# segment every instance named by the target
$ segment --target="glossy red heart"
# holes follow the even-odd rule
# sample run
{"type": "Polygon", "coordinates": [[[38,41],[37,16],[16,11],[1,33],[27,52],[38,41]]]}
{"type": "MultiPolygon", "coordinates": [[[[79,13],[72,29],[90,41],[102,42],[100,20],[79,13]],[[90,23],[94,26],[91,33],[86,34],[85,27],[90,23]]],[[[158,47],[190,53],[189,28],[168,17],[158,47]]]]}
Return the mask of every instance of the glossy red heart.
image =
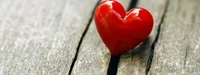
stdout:
{"type": "Polygon", "coordinates": [[[104,1],[99,4],[96,8],[94,15],[96,26],[96,27],[101,38],[110,51],[112,55],[116,56],[121,54],[131,49],[132,49],[138,45],[147,38],[151,31],[153,26],[153,18],[152,16],[146,9],[142,8],[134,8],[129,11],[126,14],[126,12],[122,5],[118,2],[114,0],[112,1],[104,1]]]}

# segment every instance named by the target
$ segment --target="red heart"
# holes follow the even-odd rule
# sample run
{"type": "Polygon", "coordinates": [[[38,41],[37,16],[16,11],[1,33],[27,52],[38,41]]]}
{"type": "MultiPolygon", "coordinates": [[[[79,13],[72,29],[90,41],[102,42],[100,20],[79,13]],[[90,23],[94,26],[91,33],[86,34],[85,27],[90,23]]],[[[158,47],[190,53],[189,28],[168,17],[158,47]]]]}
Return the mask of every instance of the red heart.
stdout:
{"type": "Polygon", "coordinates": [[[153,26],[153,18],[152,16],[146,9],[142,8],[134,8],[129,11],[126,14],[126,12],[122,5],[118,2],[114,0],[115,1],[104,1],[99,4],[96,8],[94,16],[96,25],[96,27],[101,38],[105,44],[109,49],[112,55],[116,56],[129,50],[135,47],[147,38],[151,31],[153,26]]]}

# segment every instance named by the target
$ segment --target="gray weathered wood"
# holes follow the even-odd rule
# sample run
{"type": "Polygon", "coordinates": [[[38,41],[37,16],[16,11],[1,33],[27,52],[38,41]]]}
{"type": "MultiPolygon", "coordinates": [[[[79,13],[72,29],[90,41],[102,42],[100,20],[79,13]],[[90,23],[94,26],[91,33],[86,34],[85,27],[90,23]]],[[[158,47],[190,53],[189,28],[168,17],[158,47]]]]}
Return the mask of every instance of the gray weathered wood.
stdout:
{"type": "Polygon", "coordinates": [[[150,70],[149,75],[200,75],[200,46],[200,19],[200,10],[199,6],[200,1],[198,0],[170,0],[168,8],[166,14],[164,18],[164,21],[161,26],[161,30],[160,34],[159,39],[155,47],[153,60],[151,69],[150,70]]]}
{"type": "MultiPolygon", "coordinates": [[[[77,58],[77,60],[73,69],[72,74],[73,75],[106,75],[110,59],[110,55],[111,56],[108,49],[107,48],[103,43],[100,38],[96,30],[96,28],[93,20],[86,35],[81,46],[80,51],[79,49],[79,54],[77,58]]],[[[131,0],[117,0],[126,8],[128,8],[129,4],[131,0]]]]}
{"type": "Polygon", "coordinates": [[[52,74],[53,75],[61,75],[68,74],[70,67],[72,61],[76,52],[77,47],[81,36],[91,16],[92,11],[98,0],[86,0],[82,1],[78,0],[0,0],[0,75],[44,75],[42,74],[48,75],[52,74]]]}
{"type": "Polygon", "coordinates": [[[161,23],[161,18],[164,12],[164,11],[166,4],[166,0],[153,0],[149,1],[145,0],[137,0],[139,1],[137,5],[137,7],[141,7],[145,8],[150,11],[153,16],[154,20],[154,26],[152,31],[149,37],[141,44],[136,48],[134,49],[133,50],[121,55],[121,56],[118,68],[118,73],[116,74],[121,75],[145,75],[146,71],[146,67],[148,66],[147,63],[149,56],[150,51],[148,50],[150,50],[153,43],[158,32],[157,31],[160,21],[161,23]]]}

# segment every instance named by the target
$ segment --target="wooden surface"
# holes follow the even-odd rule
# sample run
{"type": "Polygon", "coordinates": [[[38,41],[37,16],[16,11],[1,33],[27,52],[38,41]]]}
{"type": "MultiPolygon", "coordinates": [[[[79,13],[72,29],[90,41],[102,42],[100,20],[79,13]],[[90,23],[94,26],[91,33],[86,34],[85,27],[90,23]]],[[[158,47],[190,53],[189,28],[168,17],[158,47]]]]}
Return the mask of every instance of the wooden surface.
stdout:
{"type": "Polygon", "coordinates": [[[200,46],[199,48],[200,42],[200,14],[199,16],[200,10],[199,5],[200,1],[198,0],[191,0],[193,1],[187,0],[170,0],[164,19],[164,20],[161,26],[160,35],[154,51],[154,56],[151,69],[149,75],[200,75],[200,46]]]}
{"type": "Polygon", "coordinates": [[[32,1],[26,0],[1,0],[0,3],[0,58],[0,75],[10,75],[33,74],[37,75],[46,74],[59,75],[68,74],[70,67],[75,56],[76,50],[83,32],[87,25],[89,20],[92,16],[92,12],[94,8],[98,1],[99,0],[85,0],[81,2],[81,5],[79,0],[30,0],[32,1]]]}
{"type": "MultiPolygon", "coordinates": [[[[110,54],[107,48],[101,40],[96,30],[92,14],[96,5],[101,1],[97,0],[86,0],[82,1],[78,0],[0,0],[0,75],[106,75],[110,65],[109,62],[112,62],[110,54]]],[[[119,60],[119,64],[116,70],[117,75],[188,75],[200,75],[200,15],[199,0],[138,0],[136,7],[137,6],[147,8],[152,13],[154,20],[154,27],[149,37],[141,44],[136,48],[126,53],[122,54],[119,60]]],[[[135,5],[133,5],[136,0],[118,0],[127,9],[135,5]]]]}

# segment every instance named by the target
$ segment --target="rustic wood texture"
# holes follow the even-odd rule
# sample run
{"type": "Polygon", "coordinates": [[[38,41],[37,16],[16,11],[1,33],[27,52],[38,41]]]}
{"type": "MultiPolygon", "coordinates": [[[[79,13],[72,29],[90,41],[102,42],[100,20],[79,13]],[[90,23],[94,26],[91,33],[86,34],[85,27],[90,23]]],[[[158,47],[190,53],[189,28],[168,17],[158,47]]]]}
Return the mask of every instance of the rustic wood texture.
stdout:
{"type": "Polygon", "coordinates": [[[82,1],[76,0],[0,0],[0,75],[44,75],[42,74],[49,75],[61,75],[68,74],[72,61],[75,55],[78,44],[82,34],[91,16],[93,10],[98,0],[86,0],[82,1]]]}
{"type": "MultiPolygon", "coordinates": [[[[89,22],[93,16],[92,11],[93,13],[95,7],[99,0],[86,0],[82,1],[78,0],[0,0],[0,75],[68,75],[71,68],[71,75],[106,75],[111,55],[106,47],[101,40],[98,34],[93,19],[91,23],[89,22]],[[77,54],[77,60],[76,57],[76,52],[77,54]],[[86,29],[86,34],[84,33],[86,29]],[[88,24],[89,26],[87,31],[88,24]]],[[[121,55],[119,64],[118,66],[117,75],[191,75],[200,75],[200,14],[200,10],[199,6],[200,0],[138,0],[137,6],[146,8],[151,12],[154,18],[154,27],[149,37],[137,47],[130,51],[121,55]],[[151,62],[150,58],[154,58],[151,62]]],[[[127,9],[131,1],[132,0],[117,0],[127,9]]]]}
{"type": "Polygon", "coordinates": [[[166,4],[166,0],[153,0],[149,1],[143,0],[139,0],[139,1],[136,7],[141,7],[145,8],[151,12],[149,13],[152,13],[154,20],[154,26],[152,31],[149,37],[141,44],[136,48],[124,54],[122,54],[120,60],[118,68],[118,73],[116,74],[121,75],[145,75],[146,73],[146,69],[149,63],[148,62],[150,51],[152,45],[155,40],[156,36],[158,32],[157,30],[158,30],[159,25],[161,21],[162,15],[163,15],[166,4]]]}
{"type": "MultiPolygon", "coordinates": [[[[94,20],[93,20],[86,35],[80,48],[76,63],[75,64],[74,69],[73,67],[72,75],[105,75],[107,74],[108,64],[109,66],[110,56],[111,56],[108,49],[107,48],[103,43],[98,34],[96,30],[96,29],[95,25],[94,20]]],[[[126,8],[128,8],[129,4],[131,0],[117,0],[126,8]]]]}
{"type": "Polygon", "coordinates": [[[200,1],[198,0],[170,0],[167,11],[165,15],[164,20],[161,26],[161,30],[159,38],[157,43],[155,47],[153,60],[149,75],[200,75],[200,46],[200,19],[200,10],[199,5],[200,1]]]}

